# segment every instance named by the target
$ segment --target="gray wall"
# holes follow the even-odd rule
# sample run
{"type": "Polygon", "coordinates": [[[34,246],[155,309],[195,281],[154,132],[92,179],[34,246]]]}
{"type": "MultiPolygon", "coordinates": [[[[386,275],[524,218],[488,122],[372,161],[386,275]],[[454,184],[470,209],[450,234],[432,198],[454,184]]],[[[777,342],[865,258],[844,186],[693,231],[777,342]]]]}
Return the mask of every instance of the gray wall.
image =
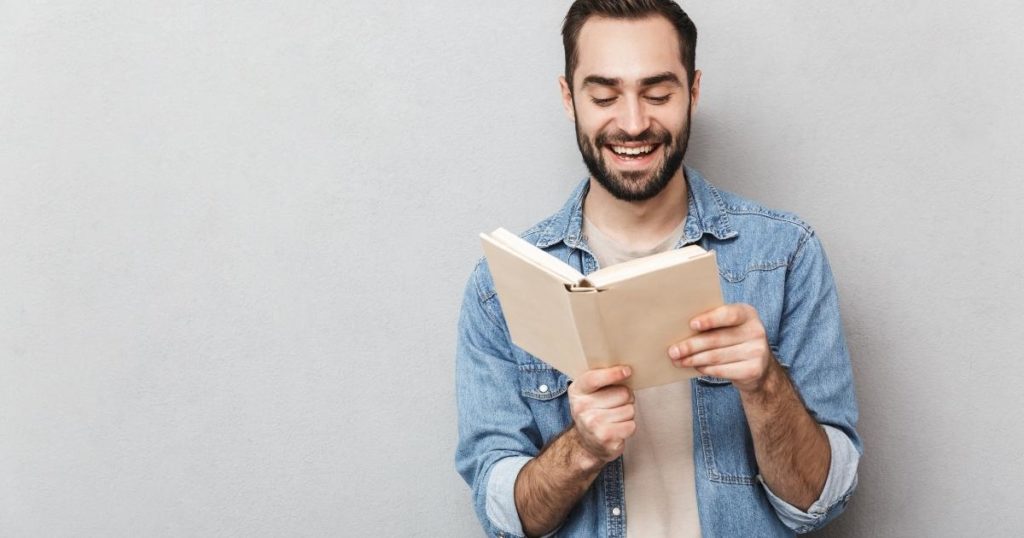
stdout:
{"type": "MultiPolygon", "coordinates": [[[[467,488],[452,468],[454,437],[453,353],[459,293],[480,250],[475,233],[501,226],[520,231],[557,208],[584,171],[556,93],[561,53],[558,29],[568,2],[511,2],[95,2],[0,3],[0,536],[478,536],[467,488]]],[[[1022,181],[1024,10],[1019,2],[685,2],[701,31],[698,59],[705,81],[688,160],[723,187],[797,213],[816,226],[834,263],[855,369],[866,447],[859,491],[846,515],[822,536],[1009,536],[1024,528],[1021,332],[1024,327],[1022,181]]]]}

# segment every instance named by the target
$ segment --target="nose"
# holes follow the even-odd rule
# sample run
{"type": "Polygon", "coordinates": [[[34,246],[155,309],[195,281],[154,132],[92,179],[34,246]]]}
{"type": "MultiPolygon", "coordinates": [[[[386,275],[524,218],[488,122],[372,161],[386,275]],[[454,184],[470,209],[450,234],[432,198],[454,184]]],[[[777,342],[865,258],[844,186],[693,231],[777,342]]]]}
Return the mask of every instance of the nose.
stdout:
{"type": "Polygon", "coordinates": [[[641,101],[638,96],[627,96],[623,101],[623,105],[619,113],[617,120],[619,128],[630,136],[637,136],[647,130],[650,125],[650,118],[647,116],[644,105],[641,101]]]}

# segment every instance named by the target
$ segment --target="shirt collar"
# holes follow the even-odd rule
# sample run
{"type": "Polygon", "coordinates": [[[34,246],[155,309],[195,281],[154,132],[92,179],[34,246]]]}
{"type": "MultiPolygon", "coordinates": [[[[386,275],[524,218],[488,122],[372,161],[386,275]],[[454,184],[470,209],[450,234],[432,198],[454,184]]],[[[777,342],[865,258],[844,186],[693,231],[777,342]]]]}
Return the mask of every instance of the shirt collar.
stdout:
{"type": "MultiPolygon", "coordinates": [[[[687,244],[699,241],[704,234],[710,234],[720,240],[736,237],[738,233],[731,225],[720,192],[712,185],[695,169],[685,165],[685,178],[687,182],[688,210],[681,244],[687,244]]],[[[589,177],[583,179],[576,187],[563,207],[548,222],[541,232],[537,245],[543,249],[561,241],[571,248],[580,248],[583,213],[582,208],[589,185],[589,177]]]]}

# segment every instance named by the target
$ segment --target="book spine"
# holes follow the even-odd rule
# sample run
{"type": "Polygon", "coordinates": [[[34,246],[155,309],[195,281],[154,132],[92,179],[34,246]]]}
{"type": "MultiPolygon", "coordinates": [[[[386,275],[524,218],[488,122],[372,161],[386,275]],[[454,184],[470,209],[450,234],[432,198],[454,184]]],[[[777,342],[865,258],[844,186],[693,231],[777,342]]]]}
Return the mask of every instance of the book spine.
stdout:
{"type": "Polygon", "coordinates": [[[586,364],[585,369],[599,368],[615,364],[614,358],[610,356],[610,350],[604,329],[602,318],[598,303],[599,291],[592,289],[579,290],[579,289],[568,293],[572,313],[586,364]]]}

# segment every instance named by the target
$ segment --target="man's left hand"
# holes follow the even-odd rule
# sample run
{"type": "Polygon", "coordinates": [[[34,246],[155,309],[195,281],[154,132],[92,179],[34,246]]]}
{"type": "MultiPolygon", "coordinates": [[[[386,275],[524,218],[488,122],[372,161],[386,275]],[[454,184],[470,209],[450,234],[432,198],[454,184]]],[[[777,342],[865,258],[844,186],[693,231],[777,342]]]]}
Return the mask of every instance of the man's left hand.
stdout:
{"type": "Polygon", "coordinates": [[[768,344],[764,327],[755,308],[749,304],[738,303],[724,305],[694,317],[689,326],[698,333],[670,347],[668,353],[676,367],[693,367],[703,375],[709,375],[729,380],[742,392],[756,392],[761,389],[774,359],[768,344]]]}

